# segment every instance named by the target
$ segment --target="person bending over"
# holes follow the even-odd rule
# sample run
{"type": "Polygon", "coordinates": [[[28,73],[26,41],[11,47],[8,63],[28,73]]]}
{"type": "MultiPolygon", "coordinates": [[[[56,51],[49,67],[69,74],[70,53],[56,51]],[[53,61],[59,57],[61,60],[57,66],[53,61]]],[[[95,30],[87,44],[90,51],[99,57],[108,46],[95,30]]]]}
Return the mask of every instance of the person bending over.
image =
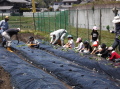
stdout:
{"type": "Polygon", "coordinates": [[[55,31],[50,33],[51,40],[50,43],[54,45],[56,44],[61,45],[63,46],[64,44],[64,38],[67,32],[65,29],[59,29],[55,31]]]}
{"type": "Polygon", "coordinates": [[[5,48],[5,45],[6,45],[7,50],[11,52],[14,52],[10,49],[11,43],[11,37],[14,35],[16,35],[16,38],[18,41],[19,44],[19,40],[17,35],[19,31],[20,33],[20,28],[15,29],[17,28],[13,28],[11,29],[5,30],[2,34],[2,35],[5,39],[5,42],[3,43],[6,43],[4,46],[5,48]]]}

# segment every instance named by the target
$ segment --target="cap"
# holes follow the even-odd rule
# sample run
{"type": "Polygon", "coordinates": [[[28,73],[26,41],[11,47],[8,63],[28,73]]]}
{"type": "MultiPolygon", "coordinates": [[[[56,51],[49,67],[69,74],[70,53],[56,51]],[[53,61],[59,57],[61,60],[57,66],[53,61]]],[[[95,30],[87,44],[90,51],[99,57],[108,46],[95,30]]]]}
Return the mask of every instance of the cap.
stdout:
{"type": "Polygon", "coordinates": [[[9,16],[5,16],[5,19],[9,19],[9,16]]]}
{"type": "Polygon", "coordinates": [[[93,47],[97,47],[98,46],[98,42],[96,41],[94,41],[92,45],[93,47]]]}
{"type": "Polygon", "coordinates": [[[93,26],[93,30],[97,30],[97,26],[93,26]]]}
{"type": "Polygon", "coordinates": [[[108,50],[113,50],[113,47],[109,47],[108,50]]]}
{"type": "Polygon", "coordinates": [[[80,38],[77,38],[76,43],[80,43],[78,42],[82,41],[82,38],[78,37],[80,38]]]}
{"type": "Polygon", "coordinates": [[[22,29],[18,28],[16,28],[20,31],[22,29]]]}
{"type": "Polygon", "coordinates": [[[68,35],[67,38],[71,38],[72,36],[73,35],[68,35]]]}

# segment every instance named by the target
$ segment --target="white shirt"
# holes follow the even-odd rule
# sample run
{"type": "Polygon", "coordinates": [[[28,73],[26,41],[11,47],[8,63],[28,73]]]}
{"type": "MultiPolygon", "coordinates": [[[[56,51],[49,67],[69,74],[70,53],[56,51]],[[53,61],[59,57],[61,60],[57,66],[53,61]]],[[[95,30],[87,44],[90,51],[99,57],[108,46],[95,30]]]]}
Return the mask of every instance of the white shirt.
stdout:
{"type": "Polygon", "coordinates": [[[75,48],[77,48],[77,50],[82,50],[80,49],[84,48],[83,42],[82,42],[77,45],[79,46],[75,48]]]}
{"type": "Polygon", "coordinates": [[[69,40],[68,39],[68,43],[72,46],[70,47],[73,48],[75,47],[73,39],[69,40]]]}

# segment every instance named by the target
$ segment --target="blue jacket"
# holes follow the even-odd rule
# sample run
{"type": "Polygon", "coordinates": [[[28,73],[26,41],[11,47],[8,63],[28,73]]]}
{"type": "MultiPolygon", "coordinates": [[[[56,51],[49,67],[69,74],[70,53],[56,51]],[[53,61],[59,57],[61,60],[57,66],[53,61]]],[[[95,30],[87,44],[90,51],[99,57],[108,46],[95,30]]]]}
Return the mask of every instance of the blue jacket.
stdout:
{"type": "Polygon", "coordinates": [[[4,31],[8,29],[9,28],[8,24],[9,23],[4,20],[1,20],[0,22],[0,26],[1,30],[5,30],[4,31]]]}

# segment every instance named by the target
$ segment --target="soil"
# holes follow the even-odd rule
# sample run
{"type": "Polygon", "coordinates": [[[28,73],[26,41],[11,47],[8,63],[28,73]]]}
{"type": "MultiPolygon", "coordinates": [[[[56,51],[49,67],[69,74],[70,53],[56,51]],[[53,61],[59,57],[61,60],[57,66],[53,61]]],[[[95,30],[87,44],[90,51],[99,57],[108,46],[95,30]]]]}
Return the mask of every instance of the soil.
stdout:
{"type": "MultiPolygon", "coordinates": [[[[3,69],[0,65],[0,89],[13,89],[11,85],[10,78],[10,74],[5,71],[4,68],[3,69]]],[[[43,37],[36,35],[35,35],[32,33],[19,33],[18,36],[20,41],[22,41],[26,43],[29,37],[32,36],[36,38],[34,39],[45,39],[43,37]]],[[[15,40],[17,38],[14,36],[13,35],[12,40],[15,40]]],[[[1,36],[0,38],[0,44],[1,42],[1,36]]]]}

